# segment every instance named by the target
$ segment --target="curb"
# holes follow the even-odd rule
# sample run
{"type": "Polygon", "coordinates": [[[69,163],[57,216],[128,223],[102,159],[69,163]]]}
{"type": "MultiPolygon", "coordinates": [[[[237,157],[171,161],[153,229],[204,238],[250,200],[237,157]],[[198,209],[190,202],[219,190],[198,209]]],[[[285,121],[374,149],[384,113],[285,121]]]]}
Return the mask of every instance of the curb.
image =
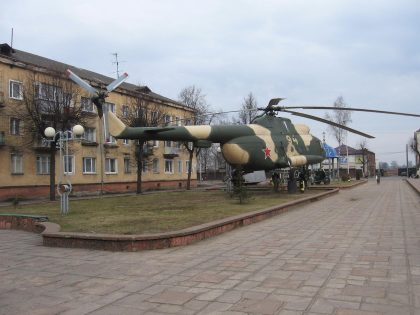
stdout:
{"type": "Polygon", "coordinates": [[[413,181],[412,183],[413,180],[409,179],[405,179],[405,180],[409,185],[410,186],[416,191],[419,196],[420,194],[420,184],[416,185],[413,181]]]}
{"type": "Polygon", "coordinates": [[[0,215],[0,229],[19,229],[37,233],[41,233],[43,240],[43,245],[51,247],[78,248],[106,250],[113,251],[136,251],[167,248],[186,245],[233,230],[237,228],[258,222],[288,211],[292,208],[300,205],[316,201],[330,196],[339,192],[338,187],[312,196],[289,202],[276,206],[231,217],[176,231],[154,234],[128,235],[100,234],[69,232],[60,232],[61,227],[57,224],[52,222],[46,222],[49,218],[38,216],[32,216],[12,214],[0,215]]]}
{"type": "Polygon", "coordinates": [[[309,186],[309,190],[319,190],[332,189],[336,189],[336,188],[341,190],[350,189],[366,183],[369,181],[365,179],[364,180],[360,180],[351,184],[352,185],[346,186],[330,186],[326,187],[321,185],[311,186],[309,186]]]}
{"type": "Polygon", "coordinates": [[[48,223],[39,223],[46,228],[41,234],[43,238],[43,244],[46,246],[55,247],[84,248],[117,251],[135,251],[167,248],[187,245],[237,228],[243,226],[258,222],[287,211],[291,208],[302,204],[312,202],[339,192],[339,189],[333,189],[313,196],[290,202],[280,205],[223,219],[192,227],[177,231],[155,234],[129,235],[98,234],[69,232],[59,232],[59,225],[48,223]]]}

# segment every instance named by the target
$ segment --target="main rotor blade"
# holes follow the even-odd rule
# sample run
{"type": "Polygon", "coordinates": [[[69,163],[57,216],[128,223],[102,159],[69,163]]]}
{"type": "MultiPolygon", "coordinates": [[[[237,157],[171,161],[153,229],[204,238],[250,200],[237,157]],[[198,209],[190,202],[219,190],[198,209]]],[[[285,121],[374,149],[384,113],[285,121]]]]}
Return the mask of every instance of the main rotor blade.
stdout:
{"type": "Polygon", "coordinates": [[[108,92],[110,92],[115,89],[120,85],[128,78],[128,75],[129,74],[125,73],[118,78],[109,84],[106,88],[108,92]]]}
{"type": "Polygon", "coordinates": [[[283,111],[286,112],[290,113],[294,115],[303,117],[321,122],[343,129],[362,136],[368,138],[375,138],[375,137],[365,133],[359,131],[340,124],[334,122],[326,119],[311,115],[284,109],[283,111]]]}
{"type": "Polygon", "coordinates": [[[66,71],[67,76],[77,84],[92,94],[97,94],[98,92],[98,91],[70,70],[68,68],[66,71]]]}
{"type": "Polygon", "coordinates": [[[270,100],[267,107],[269,108],[270,107],[274,105],[278,105],[279,102],[285,99],[286,98],[274,98],[270,100]]]}
{"type": "Polygon", "coordinates": [[[420,117],[420,114],[416,114],[399,112],[388,111],[359,108],[343,107],[323,106],[284,106],[279,108],[282,108],[277,110],[283,111],[281,110],[284,109],[317,109],[338,110],[355,111],[368,112],[379,113],[396,115],[400,115],[416,117],[420,117]]]}

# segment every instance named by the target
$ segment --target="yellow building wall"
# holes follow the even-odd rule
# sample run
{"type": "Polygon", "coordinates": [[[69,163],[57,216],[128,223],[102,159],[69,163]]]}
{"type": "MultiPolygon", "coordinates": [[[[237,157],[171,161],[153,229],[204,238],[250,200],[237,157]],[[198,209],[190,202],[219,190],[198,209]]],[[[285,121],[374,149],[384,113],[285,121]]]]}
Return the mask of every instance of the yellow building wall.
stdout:
{"type": "MultiPolygon", "coordinates": [[[[11,99],[9,95],[9,80],[24,82],[31,74],[33,70],[5,64],[0,60],[0,104],[4,105],[0,109],[0,132],[4,132],[4,144],[0,144],[0,188],[9,187],[30,186],[49,185],[50,175],[36,175],[36,155],[41,154],[48,155],[48,152],[34,150],[34,144],[25,145],[23,144],[30,141],[29,135],[10,135],[10,118],[14,116],[15,105],[22,101],[11,99]],[[23,174],[19,175],[11,174],[11,154],[16,151],[21,152],[23,156],[23,174]]],[[[73,185],[84,184],[101,183],[101,163],[100,146],[88,146],[73,140],[68,147],[75,160],[75,173],[69,176],[73,185]],[[96,174],[83,174],[83,157],[96,157],[96,174]]],[[[117,158],[118,174],[103,174],[103,183],[135,182],[137,177],[134,153],[135,145],[132,140],[127,146],[120,138],[116,147],[104,147],[104,157],[117,158]],[[124,156],[129,156],[131,161],[131,173],[124,174],[124,156]]],[[[142,173],[143,182],[152,181],[178,181],[187,179],[186,161],[188,161],[188,152],[184,149],[179,149],[179,156],[173,159],[173,174],[165,174],[164,142],[159,140],[159,146],[154,149],[154,157],[159,159],[159,172],[153,172],[151,162],[147,172],[142,173]],[[178,160],[182,160],[182,173],[178,171],[178,160]]],[[[106,101],[116,104],[117,115],[121,115],[122,105],[127,105],[127,101],[130,97],[119,92],[112,92],[106,101]]],[[[170,115],[183,118],[192,115],[190,111],[178,105],[163,104],[158,105],[165,107],[164,111],[170,115]]],[[[99,142],[99,119],[97,115],[90,115],[89,121],[86,126],[96,128],[96,142],[99,142]]],[[[56,155],[56,183],[60,179],[59,151],[56,155]]],[[[193,169],[192,180],[196,179],[196,173],[193,169]]],[[[197,161],[193,158],[193,167],[195,167],[197,161]]],[[[80,104],[80,98],[76,103],[80,104]]]]}

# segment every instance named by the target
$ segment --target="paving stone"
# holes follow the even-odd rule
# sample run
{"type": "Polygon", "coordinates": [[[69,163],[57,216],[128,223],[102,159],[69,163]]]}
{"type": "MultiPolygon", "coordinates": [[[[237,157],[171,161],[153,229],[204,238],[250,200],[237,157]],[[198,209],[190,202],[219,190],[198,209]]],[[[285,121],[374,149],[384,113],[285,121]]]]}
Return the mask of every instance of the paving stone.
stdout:
{"type": "Polygon", "coordinates": [[[171,304],[181,305],[187,302],[192,299],[196,296],[196,294],[185,292],[169,291],[169,290],[155,295],[147,299],[147,301],[154,303],[171,304]]]}
{"type": "Polygon", "coordinates": [[[337,309],[336,315],[381,315],[381,313],[377,312],[364,311],[360,310],[344,309],[337,309]]]}
{"type": "Polygon", "coordinates": [[[343,190],[335,196],[295,208],[287,213],[187,246],[160,250],[131,253],[106,252],[95,250],[52,248],[43,247],[40,235],[20,231],[0,230],[0,314],[33,314],[44,315],[56,312],[66,315],[81,314],[224,314],[236,315],[270,313],[286,315],[303,314],[307,315],[332,314],[337,315],[420,314],[420,204],[418,195],[400,179],[384,178],[379,185],[371,182],[350,190],[343,190]]]}
{"type": "Polygon", "coordinates": [[[369,286],[360,286],[348,285],[344,288],[343,293],[347,295],[353,295],[365,297],[369,297],[380,298],[385,297],[386,291],[384,288],[373,287],[369,286]]]}
{"type": "Polygon", "coordinates": [[[241,301],[230,308],[230,310],[236,311],[240,311],[248,313],[265,314],[269,315],[274,314],[278,311],[282,304],[281,302],[274,300],[266,300],[242,299],[241,301]]]}
{"type": "Polygon", "coordinates": [[[360,268],[353,268],[351,274],[354,276],[373,277],[386,277],[388,272],[386,269],[360,268]]]}
{"type": "Polygon", "coordinates": [[[226,279],[227,277],[228,276],[224,275],[214,272],[204,272],[197,275],[191,279],[192,281],[199,282],[219,283],[226,279]]]}
{"type": "Polygon", "coordinates": [[[360,303],[356,302],[343,301],[335,300],[330,299],[318,298],[315,302],[311,307],[310,310],[311,312],[328,314],[332,314],[335,310],[339,308],[354,309],[358,310],[360,306],[360,303]]]}
{"type": "Polygon", "coordinates": [[[305,271],[309,272],[314,270],[316,267],[316,265],[312,264],[286,263],[283,267],[282,265],[282,270],[291,271],[305,271]]]}
{"type": "Polygon", "coordinates": [[[262,282],[261,286],[263,287],[274,288],[296,289],[302,284],[302,281],[296,280],[292,280],[276,278],[270,278],[262,282]]]}

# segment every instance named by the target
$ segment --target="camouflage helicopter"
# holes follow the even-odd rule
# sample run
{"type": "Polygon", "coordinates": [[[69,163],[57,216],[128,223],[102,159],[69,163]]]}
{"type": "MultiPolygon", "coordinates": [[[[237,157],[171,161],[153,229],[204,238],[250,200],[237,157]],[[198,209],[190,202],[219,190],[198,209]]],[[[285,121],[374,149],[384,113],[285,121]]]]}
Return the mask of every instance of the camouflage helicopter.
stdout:
{"type": "MultiPolygon", "coordinates": [[[[325,153],[320,139],[310,134],[310,128],[303,124],[293,124],[290,119],[275,116],[277,112],[284,112],[329,124],[368,138],[374,138],[373,136],[323,118],[290,110],[291,109],[327,109],[359,111],[388,114],[420,117],[418,114],[414,114],[357,108],[340,108],[324,106],[277,106],[283,98],[270,99],[268,106],[264,108],[257,108],[264,113],[255,118],[249,125],[211,125],[148,127],[128,127],[114,114],[110,110],[105,116],[109,133],[117,139],[132,139],[174,141],[193,142],[195,147],[208,148],[213,143],[220,143],[222,153],[225,159],[233,168],[240,177],[245,173],[261,170],[267,171],[286,168],[297,168],[319,163],[325,159],[325,153]]],[[[70,78],[90,92],[98,94],[91,98],[96,105],[105,99],[106,93],[96,90],[68,69],[70,78]]],[[[115,80],[120,84],[123,79],[115,80]]]]}

